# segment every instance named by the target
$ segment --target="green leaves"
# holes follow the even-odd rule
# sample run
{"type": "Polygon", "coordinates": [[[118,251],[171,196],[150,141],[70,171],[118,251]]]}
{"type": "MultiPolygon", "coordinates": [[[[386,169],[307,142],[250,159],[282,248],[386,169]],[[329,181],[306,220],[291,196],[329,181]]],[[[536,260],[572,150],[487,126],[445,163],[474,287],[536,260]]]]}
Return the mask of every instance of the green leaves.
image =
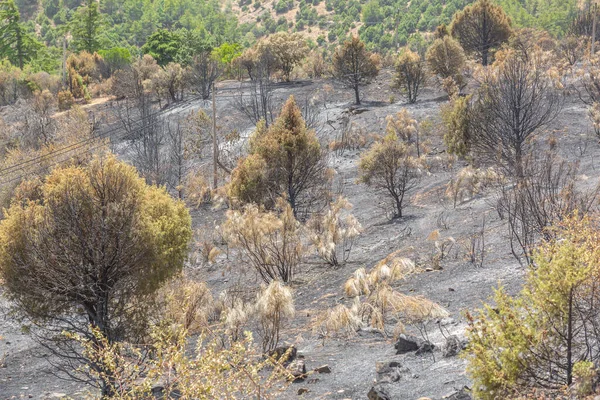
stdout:
{"type": "MultiPolygon", "coordinates": [[[[557,227],[551,228],[559,239],[543,243],[535,253],[534,264],[527,273],[524,287],[517,296],[511,298],[501,286],[495,293],[494,300],[495,306],[487,305],[474,317],[467,314],[469,346],[465,357],[468,362],[467,370],[474,381],[474,389],[478,397],[484,399],[509,398],[516,394],[523,394],[523,387],[539,387],[557,389],[571,384],[575,373],[586,373],[575,368],[578,362],[597,362],[597,356],[587,350],[598,344],[598,338],[593,327],[600,318],[595,306],[598,299],[597,289],[600,255],[599,237],[596,218],[590,217],[581,217],[576,214],[567,218],[557,227]]],[[[585,369],[585,363],[579,369],[585,369]]]]}

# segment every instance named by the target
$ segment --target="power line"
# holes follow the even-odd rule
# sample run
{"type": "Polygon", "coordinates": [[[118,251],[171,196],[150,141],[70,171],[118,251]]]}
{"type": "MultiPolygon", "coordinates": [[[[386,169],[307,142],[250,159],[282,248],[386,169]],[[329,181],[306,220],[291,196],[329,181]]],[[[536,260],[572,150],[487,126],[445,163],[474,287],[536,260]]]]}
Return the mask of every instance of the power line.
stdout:
{"type": "MultiPolygon", "coordinates": [[[[46,160],[78,150],[89,144],[113,137],[115,133],[124,131],[124,135],[117,139],[123,140],[156,125],[163,122],[157,118],[164,115],[176,112],[176,109],[164,109],[153,113],[131,123],[131,125],[138,125],[136,128],[128,130],[122,127],[113,128],[100,134],[63,147],[44,154],[0,169],[0,177],[6,177],[11,174],[34,164],[38,164],[46,160]],[[144,122],[151,119],[156,119],[149,124],[144,124],[144,122]]],[[[83,152],[70,155],[70,156],[61,160],[52,162],[48,165],[34,171],[39,172],[47,168],[64,162],[78,155],[90,152],[105,145],[103,143],[86,149],[83,152]]],[[[220,88],[219,91],[236,91],[240,92],[240,96],[234,95],[217,96],[218,99],[237,99],[244,94],[239,90],[246,88],[241,85],[236,88],[220,88]]],[[[206,100],[200,96],[196,96],[178,103],[177,110],[181,111],[197,100],[206,100]]],[[[24,174],[13,178],[0,182],[0,187],[12,182],[23,178],[29,174],[24,174]]],[[[286,83],[276,83],[268,86],[277,87],[285,87],[290,85],[286,83]]]]}

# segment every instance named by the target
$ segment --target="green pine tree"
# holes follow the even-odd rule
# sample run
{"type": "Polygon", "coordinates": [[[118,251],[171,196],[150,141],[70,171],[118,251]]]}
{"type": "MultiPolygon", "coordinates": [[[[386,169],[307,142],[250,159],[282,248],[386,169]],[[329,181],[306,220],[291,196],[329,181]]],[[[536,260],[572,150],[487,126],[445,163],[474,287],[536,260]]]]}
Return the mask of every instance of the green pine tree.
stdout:
{"type": "Polygon", "coordinates": [[[100,11],[97,0],[86,0],[86,3],[77,9],[71,21],[71,33],[73,37],[73,46],[78,51],[86,51],[90,53],[94,53],[100,49],[100,41],[99,43],[100,30],[103,25],[103,16],[100,11]]]}
{"type": "Polygon", "coordinates": [[[20,14],[14,0],[0,0],[0,58],[7,58],[13,65],[17,65],[22,69],[25,63],[33,58],[36,52],[41,46],[34,37],[27,32],[20,19],[20,14]]]}

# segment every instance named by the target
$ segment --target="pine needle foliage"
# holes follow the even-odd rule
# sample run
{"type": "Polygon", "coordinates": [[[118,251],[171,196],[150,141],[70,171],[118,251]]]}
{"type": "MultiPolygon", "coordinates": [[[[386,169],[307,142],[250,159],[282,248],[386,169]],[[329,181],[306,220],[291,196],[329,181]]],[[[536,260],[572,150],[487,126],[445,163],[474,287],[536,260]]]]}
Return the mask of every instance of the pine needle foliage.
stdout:
{"type": "Polygon", "coordinates": [[[418,53],[412,51],[407,47],[399,55],[395,65],[394,85],[405,93],[408,103],[415,103],[421,90],[425,86],[427,79],[427,74],[425,64],[418,53]]]}
{"type": "Polygon", "coordinates": [[[426,60],[430,70],[435,75],[441,80],[451,78],[459,87],[463,87],[465,82],[463,71],[466,65],[466,57],[462,48],[458,42],[449,35],[446,35],[435,40],[428,49],[426,55],[426,60]]]}
{"type": "Polygon", "coordinates": [[[455,15],[450,28],[451,34],[461,45],[468,54],[474,55],[481,64],[485,66],[491,62],[491,53],[509,39],[512,33],[510,18],[506,16],[501,7],[495,4],[490,0],[479,0],[474,3],[466,7],[455,15]]]}
{"type": "Polygon", "coordinates": [[[471,150],[471,140],[469,118],[470,103],[471,96],[458,97],[456,92],[456,96],[452,96],[449,103],[441,107],[441,114],[445,130],[443,139],[449,153],[465,159],[469,154],[471,150]]]}
{"type": "Polygon", "coordinates": [[[238,167],[233,171],[229,189],[229,196],[242,203],[254,202],[270,209],[275,207],[276,199],[284,194],[296,217],[304,215],[317,204],[323,204],[325,189],[329,179],[329,170],[327,166],[325,154],[314,132],[307,127],[300,110],[293,96],[289,97],[276,121],[267,129],[264,123],[259,123],[250,140],[250,155],[239,162],[238,167]]]}
{"type": "Polygon", "coordinates": [[[395,130],[388,132],[382,140],[373,144],[367,151],[362,154],[359,165],[360,176],[359,181],[366,184],[383,197],[386,197],[393,212],[393,218],[402,218],[405,205],[405,198],[418,184],[425,169],[425,162],[423,157],[416,156],[417,148],[414,144],[408,143],[401,140],[395,130]]]}
{"type": "Polygon", "coordinates": [[[375,54],[368,52],[364,43],[356,36],[354,36],[342,45],[337,47],[332,57],[333,76],[345,86],[354,90],[356,104],[360,105],[360,95],[359,91],[360,87],[368,83],[378,75],[380,66],[379,61],[375,54]]]}
{"type": "MultiPolygon", "coordinates": [[[[148,301],[167,280],[182,270],[191,237],[191,218],[183,203],[172,199],[164,189],[147,185],[134,168],[110,156],[94,158],[88,166],[55,168],[35,190],[29,186],[6,212],[6,217],[0,224],[0,276],[4,280],[7,293],[19,313],[41,331],[40,337],[51,339],[47,345],[65,362],[64,371],[82,363],[94,371],[95,364],[81,353],[79,348],[68,341],[54,340],[64,331],[79,335],[87,340],[97,341],[93,330],[100,332],[109,343],[142,337],[148,326],[148,301]]],[[[82,379],[106,391],[110,382],[93,380],[92,374],[82,379]]],[[[95,375],[109,372],[95,370],[95,375]]]]}

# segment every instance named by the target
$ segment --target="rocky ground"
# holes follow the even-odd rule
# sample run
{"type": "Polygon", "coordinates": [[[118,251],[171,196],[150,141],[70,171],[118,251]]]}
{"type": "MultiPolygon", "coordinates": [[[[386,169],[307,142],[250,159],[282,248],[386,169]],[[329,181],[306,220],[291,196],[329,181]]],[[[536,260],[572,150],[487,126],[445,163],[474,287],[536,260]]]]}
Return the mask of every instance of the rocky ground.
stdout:
{"type": "MultiPolygon", "coordinates": [[[[499,283],[513,293],[518,291],[525,270],[510,253],[505,224],[494,210],[494,191],[489,191],[453,207],[452,201],[444,196],[446,185],[454,174],[466,165],[463,161],[450,166],[444,164],[432,169],[412,194],[405,218],[391,222],[378,205],[378,201],[366,187],[356,183],[359,151],[348,151],[341,155],[331,154],[331,165],[337,172],[336,180],[343,182],[343,193],[353,205],[353,213],[365,229],[353,248],[350,262],[338,269],[330,269],[312,258],[304,265],[294,284],[297,317],[285,330],[285,343],[295,344],[309,371],[327,364],[329,372],[313,373],[304,381],[291,384],[282,398],[333,399],[366,399],[370,391],[373,399],[415,400],[421,397],[460,399],[460,389],[471,385],[465,371],[465,362],[457,356],[444,357],[443,351],[448,337],[455,335],[459,341],[464,338],[465,312],[477,309],[499,283]],[[350,338],[329,338],[324,341],[311,332],[311,321],[319,312],[344,300],[342,290],[343,283],[355,269],[363,266],[369,268],[391,252],[402,249],[424,269],[428,269],[435,250],[433,242],[426,239],[433,230],[439,230],[442,238],[452,237],[456,243],[442,263],[442,269],[417,274],[396,285],[398,291],[426,296],[447,308],[451,317],[430,323],[425,327],[408,327],[408,334],[427,339],[435,346],[432,352],[396,354],[394,338],[363,330],[350,338]],[[478,230],[485,218],[485,258],[482,266],[473,265],[465,256],[469,236],[478,230]]],[[[335,86],[323,104],[326,82],[309,82],[295,87],[276,89],[276,97],[282,99],[293,93],[299,98],[319,98],[322,124],[321,137],[331,139],[338,135],[341,122],[346,115],[354,125],[370,133],[382,133],[385,128],[385,117],[406,107],[418,121],[432,120],[431,157],[443,156],[443,147],[438,128],[440,106],[446,101],[441,91],[427,89],[416,104],[408,105],[389,88],[390,76],[385,74],[363,91],[364,105],[349,113],[353,93],[335,86]]],[[[9,315],[4,315],[0,327],[0,357],[5,356],[0,371],[0,399],[25,398],[55,398],[65,395],[81,398],[87,390],[69,382],[56,379],[41,350],[9,315]]],[[[600,176],[597,160],[600,149],[589,124],[585,107],[573,96],[567,98],[564,109],[551,128],[539,135],[540,143],[553,134],[562,157],[581,164],[581,185],[589,186],[597,184],[600,176]]],[[[240,280],[247,284],[259,283],[252,274],[239,275],[223,258],[210,267],[194,266],[194,272],[203,278],[217,292],[240,280]]],[[[193,211],[195,228],[208,233],[222,221],[224,211],[202,209],[193,211]]],[[[218,113],[230,122],[244,120],[232,111],[232,100],[224,97],[218,101],[218,113]]],[[[198,103],[193,106],[207,108],[206,104],[198,103]]]]}

